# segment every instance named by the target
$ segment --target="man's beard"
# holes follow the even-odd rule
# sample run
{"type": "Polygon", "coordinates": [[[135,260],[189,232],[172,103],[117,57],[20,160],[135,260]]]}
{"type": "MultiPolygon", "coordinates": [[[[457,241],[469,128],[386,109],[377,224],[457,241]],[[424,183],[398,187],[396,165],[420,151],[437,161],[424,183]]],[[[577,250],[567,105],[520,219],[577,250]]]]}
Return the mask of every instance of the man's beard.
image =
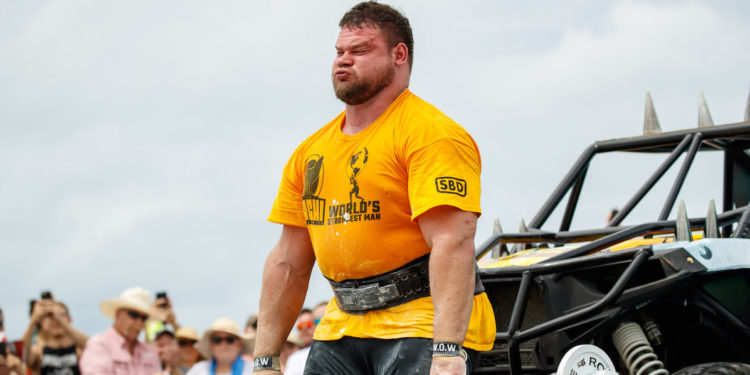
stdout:
{"type": "MultiPolygon", "coordinates": [[[[396,72],[388,66],[384,66],[375,71],[375,75],[372,79],[364,81],[356,80],[352,82],[339,82],[333,77],[333,84],[336,97],[348,105],[356,105],[364,103],[376,95],[392,83],[396,72]]],[[[356,79],[356,77],[353,73],[351,78],[356,79]]]]}

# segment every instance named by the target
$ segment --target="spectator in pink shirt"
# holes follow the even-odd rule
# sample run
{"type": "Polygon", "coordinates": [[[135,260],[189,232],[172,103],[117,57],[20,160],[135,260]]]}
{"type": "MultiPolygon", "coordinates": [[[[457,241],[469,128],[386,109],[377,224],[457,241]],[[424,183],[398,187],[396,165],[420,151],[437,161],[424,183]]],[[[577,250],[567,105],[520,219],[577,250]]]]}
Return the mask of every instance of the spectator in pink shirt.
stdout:
{"type": "Polygon", "coordinates": [[[100,304],[100,309],[105,315],[113,320],[113,325],[107,330],[89,339],[83,352],[80,362],[81,375],[151,375],[161,373],[161,365],[157,352],[153,347],[138,341],[138,336],[145,326],[145,322],[149,318],[163,319],[158,312],[153,310],[151,306],[151,293],[139,287],[127,289],[121,293],[120,298],[106,300],[100,304]]]}

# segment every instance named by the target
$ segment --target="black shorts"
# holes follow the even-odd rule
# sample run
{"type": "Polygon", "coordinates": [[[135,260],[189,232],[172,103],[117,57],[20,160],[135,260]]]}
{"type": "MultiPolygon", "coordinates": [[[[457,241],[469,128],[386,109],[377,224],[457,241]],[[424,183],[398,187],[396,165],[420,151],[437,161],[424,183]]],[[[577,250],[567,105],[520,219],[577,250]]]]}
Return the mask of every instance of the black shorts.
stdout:
{"type": "MultiPolygon", "coordinates": [[[[403,375],[429,374],[432,358],[432,339],[418,338],[386,339],[372,339],[345,337],[338,340],[330,341],[313,341],[307,360],[304,372],[305,375],[403,375]]],[[[477,352],[470,349],[465,349],[467,353],[467,375],[471,372],[471,369],[476,362],[477,352]]]]}

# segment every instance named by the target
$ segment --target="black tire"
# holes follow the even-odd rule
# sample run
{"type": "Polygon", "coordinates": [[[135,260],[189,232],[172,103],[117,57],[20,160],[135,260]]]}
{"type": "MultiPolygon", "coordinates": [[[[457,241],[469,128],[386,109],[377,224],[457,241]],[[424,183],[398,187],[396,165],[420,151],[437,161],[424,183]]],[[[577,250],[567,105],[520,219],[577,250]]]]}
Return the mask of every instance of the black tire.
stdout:
{"type": "Polygon", "coordinates": [[[750,365],[741,363],[719,362],[715,362],[713,363],[707,363],[686,367],[672,374],[673,375],[750,375],[750,365]]]}

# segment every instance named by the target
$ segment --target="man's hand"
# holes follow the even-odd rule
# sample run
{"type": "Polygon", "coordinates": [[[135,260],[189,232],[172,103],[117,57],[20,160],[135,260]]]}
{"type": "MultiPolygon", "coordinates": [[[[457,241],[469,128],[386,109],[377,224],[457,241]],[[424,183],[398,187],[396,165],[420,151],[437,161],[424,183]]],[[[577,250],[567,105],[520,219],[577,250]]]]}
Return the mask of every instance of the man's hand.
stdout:
{"type": "Polygon", "coordinates": [[[7,349],[6,354],[4,366],[7,368],[10,374],[25,375],[26,373],[26,368],[23,364],[20,358],[10,353],[9,349],[7,349]]]}
{"type": "Polygon", "coordinates": [[[451,356],[449,357],[433,357],[430,371],[430,375],[466,375],[466,364],[463,358],[459,356],[451,356]]]}

